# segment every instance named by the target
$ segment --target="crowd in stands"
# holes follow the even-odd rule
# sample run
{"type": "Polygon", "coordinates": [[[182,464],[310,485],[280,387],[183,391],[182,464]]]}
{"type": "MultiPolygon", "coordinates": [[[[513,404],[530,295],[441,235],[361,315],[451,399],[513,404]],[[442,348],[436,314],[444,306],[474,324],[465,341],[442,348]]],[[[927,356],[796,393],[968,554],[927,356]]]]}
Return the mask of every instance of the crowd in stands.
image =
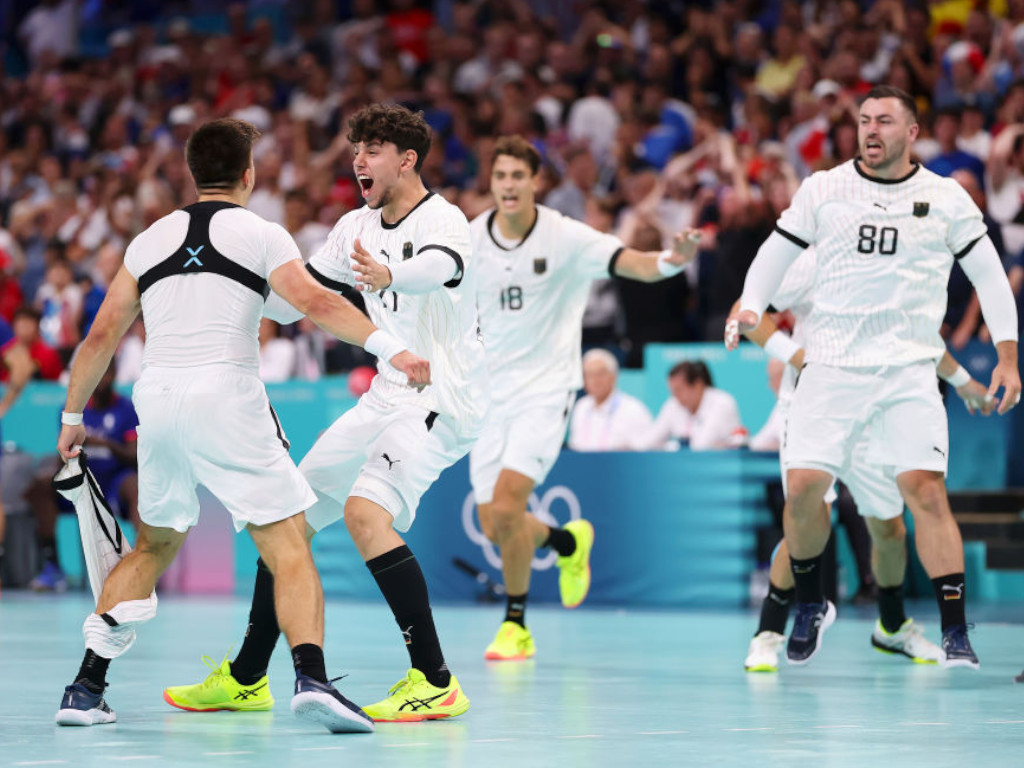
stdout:
{"type": "MultiPolygon", "coordinates": [[[[717,340],[750,262],[803,177],[856,155],[856,99],[875,83],[895,84],[915,95],[921,112],[920,161],[938,173],[957,176],[983,208],[1019,292],[1024,274],[1024,0],[979,3],[870,0],[627,0],[554,4],[537,0],[316,0],[309,3],[189,1],[144,4],[57,0],[1,0],[0,22],[0,316],[23,326],[42,378],[57,378],[87,329],[132,237],[159,217],[196,199],[181,151],[191,129],[209,118],[231,115],[251,121],[264,133],[256,148],[257,188],[250,207],[287,228],[308,259],[340,216],[360,204],[344,129],[348,114],[371,101],[396,101],[423,111],[436,136],[422,173],[426,182],[473,217],[490,207],[488,169],[495,136],[524,134],[544,155],[542,202],[646,250],[666,246],[675,231],[694,224],[705,231],[700,259],[685,275],[654,286],[613,280],[596,284],[585,322],[585,344],[609,347],[625,365],[638,365],[648,341],[717,340]]],[[[307,326],[263,332],[274,376],[311,378],[366,362],[307,326]]],[[[985,329],[968,283],[954,273],[945,331],[955,349],[985,329]]],[[[121,382],[136,375],[144,328],[137,327],[118,355],[121,382]]]]}

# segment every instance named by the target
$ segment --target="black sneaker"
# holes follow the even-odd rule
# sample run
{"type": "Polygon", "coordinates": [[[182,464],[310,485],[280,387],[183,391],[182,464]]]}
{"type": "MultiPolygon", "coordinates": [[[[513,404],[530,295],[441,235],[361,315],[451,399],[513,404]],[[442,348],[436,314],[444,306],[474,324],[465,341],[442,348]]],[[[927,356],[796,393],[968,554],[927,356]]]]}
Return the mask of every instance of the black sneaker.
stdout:
{"type": "Polygon", "coordinates": [[[787,657],[790,664],[799,665],[807,663],[820,648],[824,632],[832,625],[836,617],[836,608],[830,600],[822,603],[797,603],[794,623],[787,647],[787,657]]]}
{"type": "Polygon", "coordinates": [[[59,711],[56,715],[55,721],[58,725],[69,726],[89,726],[116,722],[116,715],[105,702],[102,692],[95,693],[79,682],[66,687],[59,711]]]}
{"type": "Polygon", "coordinates": [[[1024,683],[1024,671],[1022,671],[1022,673],[1014,678],[1015,683],[1024,683]]]}
{"type": "Polygon", "coordinates": [[[326,726],[332,733],[364,733],[373,732],[375,728],[373,721],[362,709],[344,697],[329,683],[322,683],[304,675],[298,675],[295,684],[295,693],[291,702],[291,710],[296,716],[326,726]]]}
{"type": "Polygon", "coordinates": [[[978,669],[980,665],[977,657],[972,648],[968,635],[968,627],[974,625],[954,625],[943,631],[942,646],[945,656],[942,664],[945,668],[962,667],[978,669]]]}

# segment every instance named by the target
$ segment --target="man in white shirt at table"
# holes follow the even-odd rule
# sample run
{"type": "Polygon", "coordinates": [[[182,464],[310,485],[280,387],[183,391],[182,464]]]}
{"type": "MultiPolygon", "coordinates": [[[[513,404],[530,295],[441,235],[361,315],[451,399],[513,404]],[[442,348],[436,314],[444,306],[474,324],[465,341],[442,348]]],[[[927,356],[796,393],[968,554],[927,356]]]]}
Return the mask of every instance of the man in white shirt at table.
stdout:
{"type": "Polygon", "coordinates": [[[664,448],[670,440],[676,440],[695,451],[723,449],[733,447],[735,438],[743,429],[736,400],[731,394],[714,387],[707,365],[701,361],[682,361],[669,370],[668,385],[672,394],[661,408],[653,426],[635,442],[635,448],[651,450],[664,448]]]}
{"type": "Polygon", "coordinates": [[[578,451],[618,451],[633,450],[637,435],[644,435],[654,422],[648,408],[638,399],[617,389],[619,366],[615,356],[605,349],[595,348],[584,354],[582,360],[585,396],[576,403],[571,419],[569,433],[569,448],[578,451]]]}

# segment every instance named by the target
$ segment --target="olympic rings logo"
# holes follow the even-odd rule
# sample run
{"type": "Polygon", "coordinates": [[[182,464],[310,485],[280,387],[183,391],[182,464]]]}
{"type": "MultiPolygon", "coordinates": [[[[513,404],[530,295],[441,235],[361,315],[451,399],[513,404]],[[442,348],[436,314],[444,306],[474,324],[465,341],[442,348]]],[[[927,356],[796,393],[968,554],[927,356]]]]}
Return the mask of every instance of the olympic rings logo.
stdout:
{"type": "MultiPolygon", "coordinates": [[[[540,498],[536,493],[531,493],[528,502],[527,513],[532,513],[545,524],[555,527],[559,527],[564,524],[559,522],[551,511],[560,501],[568,514],[566,522],[582,518],[580,502],[574,492],[566,486],[559,485],[548,488],[540,498]]],[[[471,490],[467,495],[462,506],[462,520],[464,531],[471,542],[480,547],[488,563],[494,568],[500,570],[502,566],[501,558],[494,544],[482,533],[477,524],[475,512],[475,501],[471,490]]],[[[558,553],[550,551],[542,557],[534,556],[531,567],[538,571],[545,571],[554,566],[558,553]]]]}

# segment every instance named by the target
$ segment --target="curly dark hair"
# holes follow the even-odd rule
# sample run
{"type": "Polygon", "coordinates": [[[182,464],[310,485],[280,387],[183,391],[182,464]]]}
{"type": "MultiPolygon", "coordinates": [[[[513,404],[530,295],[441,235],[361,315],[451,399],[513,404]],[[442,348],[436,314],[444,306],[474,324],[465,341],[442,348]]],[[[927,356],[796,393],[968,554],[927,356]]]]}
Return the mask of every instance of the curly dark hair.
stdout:
{"type": "Polygon", "coordinates": [[[412,149],[417,155],[415,171],[420,172],[431,145],[431,130],[425,120],[422,112],[414,112],[404,107],[396,105],[373,104],[359,110],[349,121],[348,140],[353,143],[388,142],[395,144],[400,153],[412,149]]]}
{"type": "Polygon", "coordinates": [[[498,156],[505,155],[524,161],[530,167],[532,175],[536,175],[540,169],[541,157],[537,149],[520,135],[507,135],[501,137],[496,141],[493,152],[493,160],[497,160],[498,156]]]}
{"type": "Polygon", "coordinates": [[[245,121],[231,118],[224,118],[204,123],[187,140],[185,151],[188,166],[198,189],[232,189],[240,183],[245,170],[249,168],[254,141],[262,134],[255,126],[245,121]]]}

